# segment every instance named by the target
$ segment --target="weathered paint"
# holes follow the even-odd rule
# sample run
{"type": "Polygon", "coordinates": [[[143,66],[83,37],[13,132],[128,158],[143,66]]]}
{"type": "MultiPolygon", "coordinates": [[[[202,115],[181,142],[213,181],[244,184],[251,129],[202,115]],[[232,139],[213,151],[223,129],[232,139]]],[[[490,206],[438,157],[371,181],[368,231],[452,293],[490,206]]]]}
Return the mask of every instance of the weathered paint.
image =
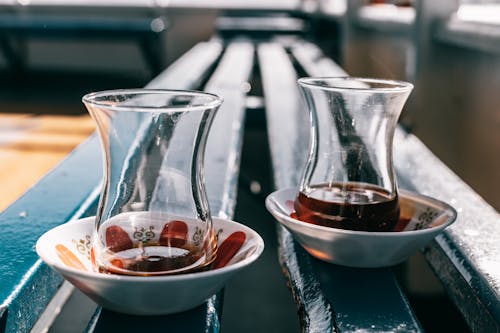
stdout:
{"type": "Polygon", "coordinates": [[[44,232],[73,218],[79,217],[93,207],[95,199],[95,190],[101,179],[101,162],[97,139],[93,136],[83,143],[70,155],[26,193],[0,215],[0,226],[2,230],[0,237],[0,269],[1,273],[0,294],[1,306],[8,307],[5,331],[10,332],[21,332],[29,330],[52,297],[54,293],[62,282],[62,278],[39,260],[34,248],[36,241],[44,232]]]}
{"type": "Polygon", "coordinates": [[[86,332],[100,333],[101,332],[131,332],[158,331],[175,333],[196,332],[203,332],[212,333],[219,332],[222,312],[222,307],[223,291],[211,297],[206,303],[190,310],[176,314],[161,316],[138,316],[123,314],[99,308],[89,323],[86,332]]]}
{"type": "Polygon", "coordinates": [[[435,197],[451,204],[458,212],[457,221],[449,228],[426,247],[423,252],[431,267],[443,283],[443,285],[473,331],[482,332],[500,331],[500,241],[500,215],[464,182],[441,162],[417,137],[398,130],[395,135],[394,156],[399,182],[401,187],[435,197]]]}
{"type": "Polygon", "coordinates": [[[4,332],[6,327],[7,313],[8,309],[6,306],[2,306],[1,308],[0,306],[0,332],[4,332]]]}

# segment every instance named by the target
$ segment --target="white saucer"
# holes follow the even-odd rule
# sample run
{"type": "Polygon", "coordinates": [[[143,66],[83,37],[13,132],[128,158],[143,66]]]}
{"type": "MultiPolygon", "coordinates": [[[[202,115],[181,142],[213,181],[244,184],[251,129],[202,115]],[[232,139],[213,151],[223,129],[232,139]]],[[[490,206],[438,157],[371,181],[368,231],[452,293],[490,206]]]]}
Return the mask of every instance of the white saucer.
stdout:
{"type": "Polygon", "coordinates": [[[266,206],[269,211],[285,228],[289,230],[306,251],[316,258],[332,263],[354,267],[372,268],[395,265],[405,260],[416,251],[424,246],[448,226],[455,221],[457,213],[452,207],[445,203],[429,197],[400,190],[399,197],[401,219],[408,222],[401,227],[401,231],[380,232],[357,231],[326,227],[305,222],[289,217],[294,212],[293,203],[296,197],[297,189],[282,189],[272,193],[266,198],[266,206]]]}
{"type": "Polygon", "coordinates": [[[101,306],[119,312],[138,315],[152,315],[169,314],[184,311],[201,304],[211,296],[221,289],[230,277],[256,260],[261,254],[264,248],[264,243],[261,237],[253,230],[241,224],[225,219],[213,218],[214,228],[218,237],[219,251],[217,257],[224,255],[229,261],[219,262],[220,268],[200,272],[163,276],[152,276],[148,277],[117,275],[95,272],[91,260],[91,245],[90,238],[94,225],[94,217],[67,222],[47,232],[40,237],[36,245],[36,251],[44,262],[63,275],[66,279],[101,306]],[[225,252],[224,248],[238,249],[235,254],[230,250],[225,252]]]}

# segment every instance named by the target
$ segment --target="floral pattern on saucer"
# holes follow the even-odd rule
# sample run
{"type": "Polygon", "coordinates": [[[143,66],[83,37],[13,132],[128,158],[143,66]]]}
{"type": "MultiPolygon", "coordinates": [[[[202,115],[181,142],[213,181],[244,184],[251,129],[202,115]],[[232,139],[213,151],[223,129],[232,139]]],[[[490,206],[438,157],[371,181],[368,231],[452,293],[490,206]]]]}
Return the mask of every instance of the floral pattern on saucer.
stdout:
{"type": "MultiPolygon", "coordinates": [[[[77,240],[72,238],[71,242],[75,246],[71,249],[64,245],[59,243],[55,245],[55,251],[61,263],[68,267],[80,270],[89,271],[93,271],[95,264],[93,257],[93,250],[91,246],[91,237],[88,233],[77,240]],[[81,260],[91,262],[85,265],[81,260]]],[[[133,247],[133,240],[147,243],[152,241],[156,238],[154,226],[136,228],[132,235],[128,234],[122,227],[115,225],[111,225],[106,228],[106,244],[114,251],[122,251],[133,247]]],[[[243,246],[247,240],[247,235],[241,231],[232,232],[226,238],[222,227],[215,232],[218,243],[218,248],[216,257],[213,263],[211,264],[210,269],[216,269],[224,267],[233,259],[243,246]]],[[[188,232],[188,223],[178,220],[174,220],[165,223],[159,236],[159,244],[163,245],[182,246],[187,242],[188,232]]],[[[194,244],[199,244],[201,241],[200,236],[201,230],[196,226],[191,238],[194,244]]],[[[243,260],[247,256],[239,256],[238,261],[243,260]]]]}
{"type": "MultiPolygon", "coordinates": [[[[93,270],[93,250],[88,251],[87,245],[94,228],[95,218],[91,217],[66,223],[52,229],[40,237],[36,245],[36,251],[43,261],[62,275],[67,280],[102,307],[118,312],[136,315],[164,315],[185,311],[201,304],[221,289],[231,277],[250,265],[262,254],[264,247],[263,239],[253,230],[239,223],[226,219],[213,217],[213,225],[217,235],[219,251],[210,269],[173,275],[139,276],[108,274],[93,270]]],[[[174,220],[179,221],[173,229],[170,224],[163,236],[168,238],[179,231],[184,234],[183,222],[177,218],[164,220],[161,224],[154,224],[154,239],[158,241],[165,226],[174,220]]],[[[144,224],[138,224],[126,231],[127,237],[133,241],[135,231],[146,232],[152,230],[144,224]]],[[[188,228],[188,237],[192,237],[196,232],[194,225],[193,228],[188,228]]],[[[117,247],[129,243],[124,236],[125,243],[116,242],[117,247]]],[[[125,235],[119,230],[120,238],[125,235]]]]}

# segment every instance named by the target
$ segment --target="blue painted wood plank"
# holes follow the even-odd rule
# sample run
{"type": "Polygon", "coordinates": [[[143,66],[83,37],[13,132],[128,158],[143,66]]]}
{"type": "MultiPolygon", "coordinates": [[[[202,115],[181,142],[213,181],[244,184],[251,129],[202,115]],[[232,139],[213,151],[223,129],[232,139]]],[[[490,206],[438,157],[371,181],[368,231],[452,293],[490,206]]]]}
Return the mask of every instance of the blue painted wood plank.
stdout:
{"type": "Polygon", "coordinates": [[[212,297],[205,303],[193,309],[183,312],[166,316],[136,316],[123,314],[99,308],[89,323],[87,328],[87,332],[99,333],[118,332],[130,332],[159,331],[173,333],[200,332],[212,333],[219,332],[221,324],[222,309],[223,291],[212,297]]]}
{"type": "Polygon", "coordinates": [[[292,235],[283,226],[277,226],[278,242],[279,260],[296,302],[303,332],[311,333],[332,332],[337,332],[335,315],[332,306],[320,287],[320,283],[312,267],[311,256],[294,240],[292,235]]]}
{"type": "Polygon", "coordinates": [[[4,332],[6,327],[7,315],[8,308],[5,306],[1,306],[0,309],[0,332],[4,332]]]}
{"type": "Polygon", "coordinates": [[[397,282],[393,273],[390,269],[358,269],[329,264],[311,257],[312,268],[324,295],[333,307],[337,329],[341,332],[417,332],[422,329],[414,316],[410,316],[412,310],[397,282]]]}
{"type": "Polygon", "coordinates": [[[226,48],[224,55],[205,87],[205,91],[220,95],[224,100],[213,122],[207,142],[204,164],[206,172],[205,179],[207,194],[212,214],[224,218],[232,218],[234,214],[234,209],[236,202],[237,184],[243,136],[243,125],[245,114],[246,93],[243,87],[248,80],[253,67],[254,46],[248,41],[241,40],[229,44],[226,48]]]}
{"type": "Polygon", "coordinates": [[[473,331],[478,332],[500,332],[500,273],[498,269],[500,261],[500,215],[476,193],[446,166],[415,136],[398,130],[395,137],[394,158],[400,186],[404,188],[438,198],[453,205],[458,212],[457,221],[449,228],[426,247],[423,252],[428,262],[473,331]]]}
{"type": "Polygon", "coordinates": [[[8,307],[5,331],[10,332],[23,332],[29,330],[53,295],[62,281],[61,277],[50,269],[39,260],[34,248],[37,239],[46,231],[73,218],[77,218],[91,208],[97,196],[96,190],[101,178],[100,170],[101,158],[97,138],[93,136],[76,148],[75,152],[69,156],[43,178],[32,188],[15,202],[0,215],[0,225],[2,229],[0,236],[0,270],[1,274],[0,295],[1,307],[8,307]]]}
{"type": "MultiPolygon", "coordinates": [[[[422,332],[421,328],[397,282],[389,268],[366,270],[352,269],[320,262],[305,252],[286,229],[278,225],[280,261],[289,281],[300,312],[304,332],[348,332],[355,331],[372,332],[389,331],[422,332]],[[370,282],[377,281],[376,289],[370,282]]],[[[297,78],[290,57],[282,46],[274,43],[260,45],[258,52],[265,97],[266,110],[275,184],[276,188],[281,188],[297,186],[308,151],[309,134],[307,113],[299,94],[296,82],[297,78]],[[286,121],[286,126],[281,125],[286,121]]],[[[314,76],[319,70],[323,75],[345,75],[337,66],[331,66],[332,62],[319,61],[318,51],[304,43],[293,52],[301,51],[300,55],[295,59],[306,73],[314,76]]]]}

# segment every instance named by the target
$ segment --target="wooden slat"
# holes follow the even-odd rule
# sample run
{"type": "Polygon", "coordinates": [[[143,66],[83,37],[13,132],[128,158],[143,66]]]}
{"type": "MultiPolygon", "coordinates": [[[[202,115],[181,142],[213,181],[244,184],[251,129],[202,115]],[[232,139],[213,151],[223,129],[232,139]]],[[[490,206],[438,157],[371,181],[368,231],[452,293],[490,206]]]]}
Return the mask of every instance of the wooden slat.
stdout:
{"type": "MultiPolygon", "coordinates": [[[[213,214],[230,219],[233,215],[236,198],[237,182],[239,170],[239,160],[243,132],[242,125],[245,107],[245,92],[242,86],[249,78],[253,62],[253,46],[246,42],[236,42],[229,45],[208,83],[205,90],[220,95],[225,100],[214,120],[207,144],[205,156],[205,178],[210,206],[213,214]]],[[[170,332],[218,332],[220,328],[220,323],[222,308],[222,291],[214,296],[206,303],[192,310],[183,313],[166,316],[157,316],[148,323],[150,328],[155,327],[164,329],[170,332]]],[[[142,317],[128,316],[99,308],[88,326],[88,332],[122,332],[128,330],[143,329],[143,323],[142,317]]],[[[176,82],[167,76],[163,76],[171,89],[176,82]]],[[[164,86],[162,80],[155,80],[158,86],[164,86]]],[[[199,56],[204,60],[207,52],[201,52],[199,56]]],[[[190,65],[194,66],[197,58],[192,58],[190,65]]],[[[181,63],[187,64],[181,57],[181,63]]]]}
{"type": "Polygon", "coordinates": [[[435,156],[418,138],[398,130],[396,134],[394,148],[394,160],[400,186],[404,188],[438,198],[453,205],[458,213],[457,221],[424,249],[424,255],[436,274],[440,278],[452,299],[474,332],[500,332],[500,326],[500,216],[496,210],[488,204],[435,156]]]}
{"type": "Polygon", "coordinates": [[[309,131],[308,127],[309,119],[298,90],[296,73],[284,49],[277,44],[261,44],[258,49],[259,62],[263,83],[267,122],[275,184],[279,188],[297,185],[300,169],[305,165],[309,141],[309,131]]]}
{"type": "Polygon", "coordinates": [[[348,76],[347,72],[331,59],[324,56],[319,48],[314,44],[300,40],[293,44],[292,45],[291,50],[293,55],[298,62],[309,76],[319,77],[324,76],[348,76]]]}
{"type": "Polygon", "coordinates": [[[220,329],[220,325],[222,313],[222,292],[219,293],[210,298],[207,302],[193,309],[183,312],[167,316],[135,316],[113,312],[105,309],[99,308],[89,323],[87,331],[95,333],[122,332],[141,332],[146,330],[153,332],[218,332],[220,329]]]}
{"type": "MultiPolygon", "coordinates": [[[[265,99],[265,104],[269,139],[275,186],[277,188],[297,186],[299,178],[299,173],[306,160],[309,139],[307,127],[303,125],[308,123],[308,118],[298,92],[295,71],[284,49],[277,44],[261,44],[258,49],[258,54],[265,99]]],[[[315,277],[308,254],[294,241],[290,233],[282,227],[278,225],[279,256],[280,261],[291,287],[300,311],[301,321],[304,332],[332,332],[336,330],[334,318],[330,304],[321,291],[319,282],[315,277]]]]}
{"type": "Polygon", "coordinates": [[[62,284],[54,296],[47,305],[44,311],[40,316],[31,329],[30,332],[31,333],[47,332],[49,328],[53,323],[56,317],[59,315],[62,308],[68,301],[75,290],[75,287],[71,284],[65,280],[62,284]]]}
{"type": "Polygon", "coordinates": [[[234,214],[234,206],[236,202],[237,183],[243,134],[243,125],[246,95],[245,84],[249,79],[253,64],[254,47],[250,42],[233,42],[227,47],[225,54],[216,70],[206,85],[205,90],[220,96],[225,99],[214,120],[207,143],[205,158],[205,168],[207,172],[205,179],[212,214],[225,218],[231,218],[234,214]]]}
{"type": "Polygon", "coordinates": [[[211,67],[220,55],[223,47],[222,44],[216,41],[198,43],[164,71],[146,85],[146,88],[157,89],[192,89],[199,86],[206,76],[211,67]]]}
{"type": "MultiPolygon", "coordinates": [[[[366,332],[393,331],[420,332],[421,328],[390,269],[353,269],[321,262],[309,256],[282,226],[278,227],[280,260],[289,281],[299,308],[304,332],[316,332],[337,331],[342,332],[361,331],[366,332]],[[377,289],[369,288],[375,284],[377,289]],[[364,281],[370,281],[369,286],[364,281]]],[[[297,186],[308,151],[309,134],[307,112],[299,97],[295,71],[285,50],[279,44],[262,44],[258,51],[265,96],[269,136],[276,188],[280,188],[297,186]]],[[[293,55],[299,53],[297,60],[311,76],[319,73],[323,76],[343,74],[336,65],[330,67],[323,61],[320,69],[314,68],[314,63],[318,58],[318,54],[313,52],[307,53],[307,46],[305,50],[292,49],[293,55]]]]}
{"type": "Polygon", "coordinates": [[[5,330],[7,318],[7,314],[8,308],[5,306],[0,306],[0,332],[4,332],[5,330]]]}

